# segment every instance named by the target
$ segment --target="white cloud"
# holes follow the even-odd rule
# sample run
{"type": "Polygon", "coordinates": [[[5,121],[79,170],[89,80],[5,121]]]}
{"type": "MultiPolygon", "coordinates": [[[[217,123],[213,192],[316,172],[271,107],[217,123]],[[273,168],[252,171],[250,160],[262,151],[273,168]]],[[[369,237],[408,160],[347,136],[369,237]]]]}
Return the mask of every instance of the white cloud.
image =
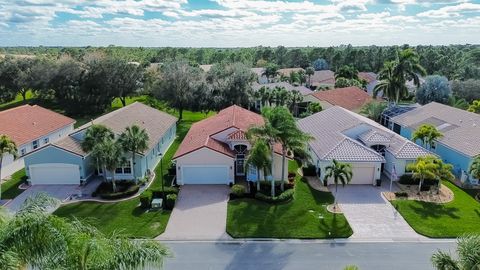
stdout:
{"type": "Polygon", "coordinates": [[[438,18],[460,17],[463,13],[480,13],[480,4],[468,3],[461,3],[461,4],[450,6],[446,6],[439,9],[426,11],[421,13],[417,14],[417,16],[421,17],[438,18]]]}

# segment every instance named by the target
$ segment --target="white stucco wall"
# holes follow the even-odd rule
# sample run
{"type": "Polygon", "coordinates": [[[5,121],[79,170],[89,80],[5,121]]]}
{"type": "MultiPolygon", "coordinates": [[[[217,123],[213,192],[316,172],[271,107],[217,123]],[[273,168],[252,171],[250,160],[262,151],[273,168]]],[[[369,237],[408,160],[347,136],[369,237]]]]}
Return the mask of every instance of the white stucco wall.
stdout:
{"type": "Polygon", "coordinates": [[[393,154],[388,151],[386,151],[385,155],[386,163],[384,169],[384,170],[391,180],[393,176],[393,168],[395,165],[395,170],[397,177],[397,178],[405,174],[406,172],[406,168],[407,164],[416,162],[415,161],[415,159],[396,159],[393,155],[393,154]]]}

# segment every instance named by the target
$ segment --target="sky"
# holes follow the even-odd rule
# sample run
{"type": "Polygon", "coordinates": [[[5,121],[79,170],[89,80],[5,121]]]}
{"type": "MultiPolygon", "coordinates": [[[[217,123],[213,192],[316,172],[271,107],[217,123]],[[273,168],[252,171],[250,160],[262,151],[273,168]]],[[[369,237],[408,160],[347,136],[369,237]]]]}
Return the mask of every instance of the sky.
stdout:
{"type": "Polygon", "coordinates": [[[360,45],[394,45],[409,44],[413,45],[470,44],[480,44],[480,0],[273,0],[72,0],[0,0],[0,46],[106,46],[110,45],[154,47],[221,47],[286,46],[290,47],[319,46],[328,46],[345,44],[360,45]]]}

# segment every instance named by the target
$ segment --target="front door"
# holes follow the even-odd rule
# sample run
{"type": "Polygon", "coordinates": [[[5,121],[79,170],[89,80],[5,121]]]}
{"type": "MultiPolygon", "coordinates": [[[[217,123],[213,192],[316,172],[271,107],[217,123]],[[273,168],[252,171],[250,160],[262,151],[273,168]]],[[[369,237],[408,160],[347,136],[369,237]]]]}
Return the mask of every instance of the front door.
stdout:
{"type": "Polygon", "coordinates": [[[236,175],[239,176],[244,176],[245,174],[245,155],[241,154],[238,154],[236,157],[236,175]]]}

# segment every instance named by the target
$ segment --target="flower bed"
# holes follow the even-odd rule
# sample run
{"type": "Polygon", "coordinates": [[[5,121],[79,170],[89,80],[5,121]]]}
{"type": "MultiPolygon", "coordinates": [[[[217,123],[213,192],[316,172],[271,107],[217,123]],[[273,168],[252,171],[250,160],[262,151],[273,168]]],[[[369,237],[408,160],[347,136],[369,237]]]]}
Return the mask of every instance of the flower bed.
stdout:
{"type": "Polygon", "coordinates": [[[113,187],[112,182],[103,182],[98,186],[96,190],[92,195],[93,197],[98,196],[103,199],[108,200],[115,200],[123,198],[129,197],[135,194],[139,191],[140,186],[133,181],[128,181],[124,180],[122,181],[116,181],[116,190],[117,191],[113,192],[113,187]]]}

